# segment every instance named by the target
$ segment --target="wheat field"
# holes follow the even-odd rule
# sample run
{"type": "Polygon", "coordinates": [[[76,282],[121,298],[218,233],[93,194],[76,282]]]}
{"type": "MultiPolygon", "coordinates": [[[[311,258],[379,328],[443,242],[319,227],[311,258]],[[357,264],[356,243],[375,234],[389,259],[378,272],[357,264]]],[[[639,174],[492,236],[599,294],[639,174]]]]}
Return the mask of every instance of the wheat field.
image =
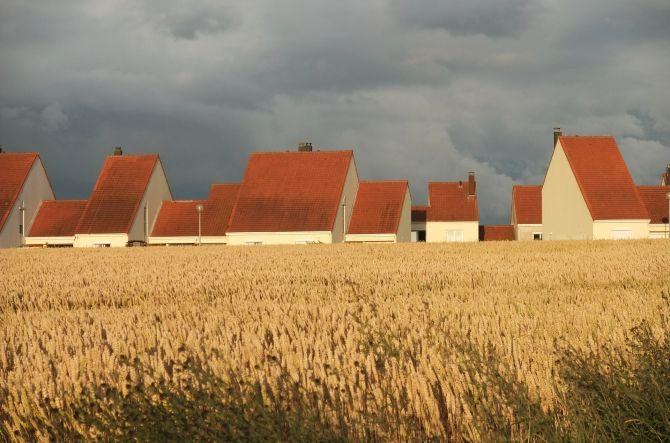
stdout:
{"type": "MultiPolygon", "coordinates": [[[[624,242],[550,242],[443,245],[318,245],[287,247],[167,247],[93,250],[41,249],[0,251],[0,440],[140,439],[186,428],[193,439],[262,440],[262,429],[279,428],[282,439],[410,440],[415,439],[477,440],[483,438],[476,417],[477,404],[494,401],[498,392],[488,386],[491,376],[466,366],[472,352],[493,353],[545,410],[561,408],[561,382],[557,376],[557,349],[565,343],[578,350],[598,352],[603,346],[625,347],[628,330],[645,321],[659,337],[665,332],[668,310],[663,298],[670,296],[670,244],[666,241],[628,241],[624,242]]],[[[522,424],[510,431],[515,438],[525,438],[522,424]]],[[[503,406],[496,413],[510,414],[503,406]]]]}

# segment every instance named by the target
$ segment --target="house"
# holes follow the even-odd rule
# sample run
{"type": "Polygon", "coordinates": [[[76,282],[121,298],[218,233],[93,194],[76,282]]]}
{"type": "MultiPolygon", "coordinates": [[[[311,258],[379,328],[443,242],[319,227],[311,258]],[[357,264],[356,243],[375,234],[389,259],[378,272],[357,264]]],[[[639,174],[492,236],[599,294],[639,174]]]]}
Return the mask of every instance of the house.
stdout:
{"type": "Polygon", "coordinates": [[[663,186],[639,186],[638,189],[643,202],[645,205],[650,218],[649,233],[649,238],[655,239],[664,238],[670,238],[670,184],[663,186]]]}
{"type": "Polygon", "coordinates": [[[29,231],[42,200],[51,200],[55,198],[53,190],[40,157],[38,153],[24,153],[4,152],[0,148],[0,248],[23,246],[25,233],[29,231]]]}
{"type": "Polygon", "coordinates": [[[46,200],[42,202],[28,235],[25,240],[25,244],[29,246],[59,247],[70,246],[74,245],[75,230],[86,206],[87,200],[46,200]]]}
{"type": "Polygon", "coordinates": [[[479,237],[478,208],[475,176],[474,172],[470,172],[467,182],[430,182],[428,191],[429,203],[427,210],[426,227],[426,242],[465,242],[478,241],[479,237]]]}
{"type": "Polygon", "coordinates": [[[649,237],[649,223],[650,219],[637,187],[634,183],[613,136],[564,136],[557,130],[554,135],[556,141],[542,189],[542,219],[544,239],[560,240],[577,239],[632,239],[649,237]]]}
{"type": "Polygon", "coordinates": [[[347,242],[363,242],[376,243],[385,242],[390,243],[409,242],[411,238],[411,198],[408,181],[360,181],[358,190],[345,240],[347,242]]]}
{"type": "Polygon", "coordinates": [[[510,241],[515,240],[515,230],[514,226],[510,225],[481,225],[479,228],[479,241],[510,241]]]}
{"type": "Polygon", "coordinates": [[[514,185],[512,192],[512,198],[511,219],[510,223],[514,228],[515,240],[542,240],[543,233],[542,216],[542,186],[538,185],[514,185]]]}
{"type": "Polygon", "coordinates": [[[150,244],[176,245],[181,244],[223,244],[227,243],[226,233],[231,212],[236,201],[239,189],[239,184],[213,184],[209,196],[206,200],[168,201],[163,202],[148,242],[150,244]],[[201,211],[197,212],[199,206],[201,211]]]}
{"type": "Polygon", "coordinates": [[[148,236],[152,229],[157,215],[163,201],[172,199],[172,194],[160,159],[157,154],[139,155],[123,155],[121,148],[116,148],[113,155],[107,157],[75,230],[74,247],[121,247],[138,243],[145,244],[148,236]]]}
{"type": "Polygon", "coordinates": [[[332,151],[313,151],[311,143],[300,144],[299,151],[251,153],[240,188],[238,198],[231,215],[227,233],[229,245],[257,244],[291,244],[343,242],[350,223],[359,183],[354,157],[352,150],[332,151]]]}
{"type": "Polygon", "coordinates": [[[426,223],[428,206],[412,206],[411,215],[411,242],[426,242],[426,223]]]}

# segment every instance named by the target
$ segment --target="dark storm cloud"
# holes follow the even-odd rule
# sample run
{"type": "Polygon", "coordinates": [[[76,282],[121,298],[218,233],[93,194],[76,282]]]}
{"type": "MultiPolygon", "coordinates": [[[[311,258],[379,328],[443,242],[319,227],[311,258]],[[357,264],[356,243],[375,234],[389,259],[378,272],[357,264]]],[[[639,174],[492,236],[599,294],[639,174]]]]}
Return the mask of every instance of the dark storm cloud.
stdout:
{"type": "Polygon", "coordinates": [[[410,178],[414,200],[425,201],[426,181],[464,179],[469,169],[477,172],[483,222],[504,222],[508,219],[512,184],[542,181],[551,149],[551,128],[558,123],[569,133],[610,133],[616,136],[636,181],[653,184],[670,156],[670,88],[666,88],[670,62],[667,1],[576,1],[524,0],[484,1],[389,0],[321,2],[250,0],[246,2],[207,1],[181,2],[171,0],[31,2],[0,0],[0,141],[6,149],[41,151],[58,197],[87,197],[104,157],[119,143],[128,152],[156,151],[161,154],[175,195],[180,198],[204,196],[211,182],[240,180],[249,151],[289,149],[305,138],[324,148],[355,147],[359,174],[364,178],[410,178]]]}
{"type": "Polygon", "coordinates": [[[455,35],[473,35],[480,34],[491,37],[499,37],[516,36],[523,32],[529,25],[534,16],[538,11],[538,5],[531,0],[453,0],[449,1],[439,0],[415,0],[410,2],[402,0],[392,0],[393,10],[401,21],[412,27],[431,29],[443,29],[455,35]]]}

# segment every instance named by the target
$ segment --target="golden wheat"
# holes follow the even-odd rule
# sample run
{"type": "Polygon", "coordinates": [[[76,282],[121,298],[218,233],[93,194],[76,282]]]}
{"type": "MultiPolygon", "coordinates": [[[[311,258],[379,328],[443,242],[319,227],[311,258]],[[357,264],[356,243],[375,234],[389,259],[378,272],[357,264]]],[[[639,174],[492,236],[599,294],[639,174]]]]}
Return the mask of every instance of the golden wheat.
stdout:
{"type": "Polygon", "coordinates": [[[460,429],[472,438],[478,436],[464,397],[471,394],[470,385],[487,382],[460,369],[455,337],[466,337],[478,347],[492,346],[549,409],[555,406],[558,385],[555,374],[555,346],[558,340],[589,351],[603,345],[623,346],[626,331],[645,319],[660,335],[663,294],[670,294],[670,245],[665,241],[632,242],[516,243],[458,245],[355,245],[284,247],[231,247],[135,248],[119,250],[3,250],[0,254],[0,425],[10,439],[48,438],[44,425],[60,415],[61,425],[86,438],[102,437],[97,429],[71,411],[87,391],[112,389],[123,397],[163,382],[177,391],[193,381],[185,369],[193,361],[203,362],[209,372],[224,381],[259,386],[262,401],[277,399],[290,407],[291,397],[285,395],[287,382],[315,401],[325,421],[346,421],[352,438],[370,438],[356,431],[365,428],[377,438],[405,440],[420,427],[423,435],[453,439],[450,429],[460,429]]]}

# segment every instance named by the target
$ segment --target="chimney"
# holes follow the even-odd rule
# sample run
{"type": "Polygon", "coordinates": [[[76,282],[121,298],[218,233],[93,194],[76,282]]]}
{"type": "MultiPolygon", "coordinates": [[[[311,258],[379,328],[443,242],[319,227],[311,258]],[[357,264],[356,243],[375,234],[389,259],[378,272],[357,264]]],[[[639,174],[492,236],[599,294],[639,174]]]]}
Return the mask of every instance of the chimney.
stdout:
{"type": "Polygon", "coordinates": [[[560,136],[562,136],[562,132],[560,127],[554,127],[553,132],[553,147],[555,147],[557,143],[560,136]]]}
{"type": "Polygon", "coordinates": [[[298,145],[298,151],[301,152],[312,152],[312,143],[310,142],[300,142],[298,145]]]}
{"type": "MultiPolygon", "coordinates": [[[[664,173],[662,177],[663,179],[661,185],[666,186],[670,186],[670,163],[666,165],[666,170],[665,175],[664,173]]],[[[0,151],[1,153],[1,149],[0,147],[0,151]]]]}
{"type": "Polygon", "coordinates": [[[475,196],[476,194],[476,187],[475,172],[470,171],[468,175],[468,195],[471,196],[475,196]]]}
{"type": "Polygon", "coordinates": [[[116,147],[115,146],[113,155],[115,156],[119,156],[123,155],[123,152],[121,147],[116,147]]]}

